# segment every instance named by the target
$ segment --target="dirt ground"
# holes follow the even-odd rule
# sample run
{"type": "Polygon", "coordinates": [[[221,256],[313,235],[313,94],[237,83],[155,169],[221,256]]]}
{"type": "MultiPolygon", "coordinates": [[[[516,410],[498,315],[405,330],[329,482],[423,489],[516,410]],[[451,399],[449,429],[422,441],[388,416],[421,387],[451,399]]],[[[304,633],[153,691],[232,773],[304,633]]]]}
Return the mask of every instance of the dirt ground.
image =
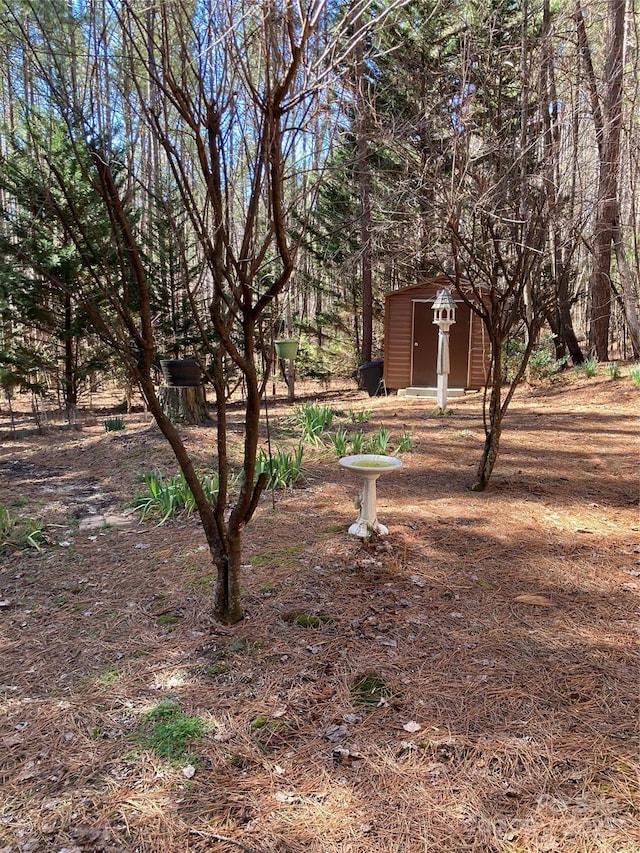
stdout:
{"type": "MultiPolygon", "coordinates": [[[[292,491],[265,494],[244,539],[244,621],[231,629],[211,619],[213,572],[197,521],[185,517],[160,526],[140,520],[124,507],[141,489],[140,474],[155,467],[172,474],[177,468],[159,432],[142,411],[124,417],[126,430],[106,433],[101,410],[80,431],[55,428],[39,436],[24,408],[12,436],[6,405],[0,416],[0,502],[12,512],[45,519],[48,545],[3,553],[0,568],[0,853],[201,853],[365,853],[638,853],[640,846],[638,607],[640,587],[640,522],[638,514],[638,390],[629,379],[570,375],[519,391],[510,410],[494,479],[485,494],[469,492],[483,442],[480,397],[451,400],[451,416],[433,417],[433,401],[393,397],[372,399],[348,387],[317,395],[344,417],[348,411],[372,411],[365,433],[384,423],[395,437],[407,429],[414,441],[401,469],[378,481],[378,512],[390,535],[365,544],[346,533],[356,512],[357,477],[339,468],[329,447],[305,450],[304,484],[292,491]],[[204,727],[182,759],[162,758],[151,741],[153,712],[163,700],[204,727]]],[[[183,429],[203,470],[213,465],[214,427],[183,429]]],[[[272,440],[278,445],[297,440],[286,420],[291,411],[281,398],[270,401],[272,440]]],[[[239,412],[233,432],[243,438],[239,412]]]]}

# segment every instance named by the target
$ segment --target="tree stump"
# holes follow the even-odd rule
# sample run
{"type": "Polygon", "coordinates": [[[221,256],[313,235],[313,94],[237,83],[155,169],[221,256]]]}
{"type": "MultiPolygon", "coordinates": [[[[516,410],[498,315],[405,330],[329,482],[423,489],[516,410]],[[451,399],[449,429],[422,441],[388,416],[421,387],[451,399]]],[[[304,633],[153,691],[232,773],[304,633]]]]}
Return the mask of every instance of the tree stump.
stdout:
{"type": "Polygon", "coordinates": [[[205,389],[203,385],[185,386],[175,386],[163,385],[158,387],[158,399],[163,410],[172,423],[195,425],[208,423],[211,419],[207,411],[205,389]]]}

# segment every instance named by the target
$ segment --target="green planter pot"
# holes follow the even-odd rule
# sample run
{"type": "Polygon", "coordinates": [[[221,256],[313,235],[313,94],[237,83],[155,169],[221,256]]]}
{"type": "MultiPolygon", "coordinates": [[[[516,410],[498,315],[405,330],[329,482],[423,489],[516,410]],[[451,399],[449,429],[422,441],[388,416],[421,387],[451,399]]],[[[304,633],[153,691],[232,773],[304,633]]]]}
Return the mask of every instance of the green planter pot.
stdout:
{"type": "Polygon", "coordinates": [[[276,352],[279,358],[286,359],[292,359],[296,357],[298,349],[298,340],[288,339],[286,340],[275,340],[275,346],[276,352]]]}

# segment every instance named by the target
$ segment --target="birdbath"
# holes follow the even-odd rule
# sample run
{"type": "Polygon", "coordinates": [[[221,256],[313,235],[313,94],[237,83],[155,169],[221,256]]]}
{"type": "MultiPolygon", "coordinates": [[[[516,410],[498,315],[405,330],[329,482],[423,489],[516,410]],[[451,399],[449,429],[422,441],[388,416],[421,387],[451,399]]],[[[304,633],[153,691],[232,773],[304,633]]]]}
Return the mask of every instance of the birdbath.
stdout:
{"type": "Polygon", "coordinates": [[[372,454],[358,454],[339,458],[339,464],[345,468],[360,475],[364,480],[363,490],[360,498],[359,515],[357,519],[349,528],[349,533],[364,539],[369,538],[373,532],[382,535],[388,534],[388,528],[377,521],[376,502],[376,480],[383,474],[396,470],[402,466],[402,462],[398,458],[384,455],[372,454]]]}

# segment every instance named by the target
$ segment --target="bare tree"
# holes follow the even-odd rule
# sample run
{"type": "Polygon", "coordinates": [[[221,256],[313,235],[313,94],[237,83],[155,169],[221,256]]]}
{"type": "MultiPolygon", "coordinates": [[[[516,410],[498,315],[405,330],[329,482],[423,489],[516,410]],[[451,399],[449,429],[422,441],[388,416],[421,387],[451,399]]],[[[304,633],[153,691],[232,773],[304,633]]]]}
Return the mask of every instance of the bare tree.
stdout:
{"type": "Polygon", "coordinates": [[[442,194],[441,203],[448,236],[448,251],[440,250],[439,265],[482,322],[491,346],[484,401],[485,443],[472,489],[478,491],[486,489],[498,457],[504,418],[514,393],[525,372],[530,355],[548,311],[546,283],[541,273],[547,248],[549,203],[545,187],[545,171],[540,142],[543,125],[536,118],[534,94],[536,53],[532,52],[528,32],[535,18],[525,2],[521,14],[502,18],[490,11],[461,37],[461,63],[458,92],[452,103],[456,130],[452,151],[453,167],[448,192],[442,194]],[[525,343],[505,388],[507,344],[518,335],[525,343]]]}
{"type": "Polygon", "coordinates": [[[482,321],[490,344],[490,358],[487,373],[483,413],[485,434],[485,442],[472,490],[481,492],[488,486],[499,452],[504,418],[516,388],[524,376],[529,358],[544,320],[545,287],[541,280],[542,251],[546,241],[545,203],[541,196],[531,197],[526,219],[520,219],[515,211],[507,209],[496,197],[496,188],[487,187],[482,195],[462,217],[459,207],[453,211],[448,222],[455,273],[449,275],[458,291],[482,321]],[[505,387],[507,341],[523,331],[525,344],[514,371],[505,387]]]}
{"type": "Polygon", "coordinates": [[[104,0],[100,32],[93,32],[91,20],[74,29],[73,10],[61,4],[43,21],[32,4],[29,27],[8,0],[3,0],[4,15],[22,41],[30,65],[47,91],[51,109],[63,117],[77,158],[110,221],[118,272],[102,264],[62,170],[43,150],[40,154],[64,201],[57,209],[91,272],[91,282],[80,295],[97,331],[121,356],[174,453],[192,492],[218,577],[215,611],[219,619],[232,623],[242,618],[240,576],[242,532],[256,510],[267,475],[255,476],[263,380],[260,374],[259,321],[294,275],[297,247],[290,221],[295,210],[298,226],[314,200],[314,182],[298,180],[311,161],[304,138],[322,92],[327,88],[334,67],[343,63],[362,37],[368,2],[357,2],[347,22],[332,24],[332,10],[326,0],[242,2],[162,3],[143,6],[130,0],[104,0]],[[166,182],[176,191],[181,210],[186,214],[199,260],[198,271],[187,281],[186,294],[200,340],[199,356],[215,391],[219,491],[212,505],[205,495],[184,439],[162,410],[153,381],[157,342],[153,314],[154,294],[140,214],[159,193],[136,153],[136,138],[122,137],[123,117],[129,132],[153,140],[166,182]],[[242,374],[245,391],[245,433],[239,492],[232,496],[225,369],[230,364],[242,374]],[[113,33],[118,73],[110,74],[106,107],[103,35],[113,33]],[[54,31],[72,27],[76,41],[71,64],[65,62],[54,31]],[[82,82],[71,80],[69,67],[84,69],[82,82]],[[100,124],[94,120],[93,99],[100,98],[100,124]],[[93,34],[88,46],[81,38],[86,31],[93,34]]]}

